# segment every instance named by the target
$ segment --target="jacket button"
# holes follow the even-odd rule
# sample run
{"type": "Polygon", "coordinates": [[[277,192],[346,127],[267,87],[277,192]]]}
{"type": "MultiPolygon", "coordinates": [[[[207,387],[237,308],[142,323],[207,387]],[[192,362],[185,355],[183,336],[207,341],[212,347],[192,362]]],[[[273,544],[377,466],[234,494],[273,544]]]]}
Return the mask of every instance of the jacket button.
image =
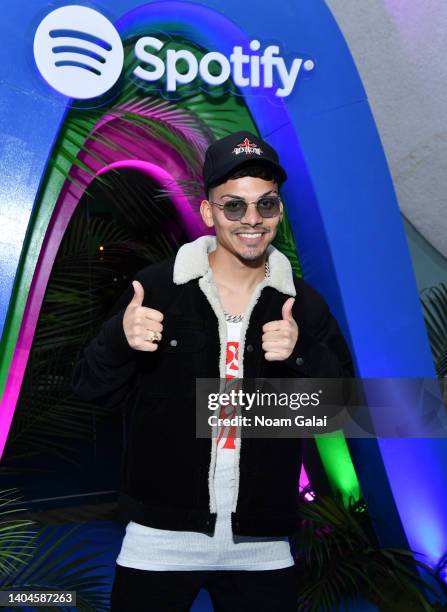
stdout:
{"type": "Polygon", "coordinates": [[[249,344],[246,347],[247,352],[252,352],[254,349],[253,345],[249,344]]]}
{"type": "Polygon", "coordinates": [[[211,522],[209,521],[211,520],[207,520],[206,523],[207,526],[209,526],[211,522]]]}
{"type": "Polygon", "coordinates": [[[300,366],[304,364],[304,359],[301,357],[297,357],[296,359],[296,363],[299,367],[300,366]]]}
{"type": "Polygon", "coordinates": [[[177,346],[178,343],[176,339],[172,339],[171,341],[170,339],[170,345],[173,346],[177,346]]]}

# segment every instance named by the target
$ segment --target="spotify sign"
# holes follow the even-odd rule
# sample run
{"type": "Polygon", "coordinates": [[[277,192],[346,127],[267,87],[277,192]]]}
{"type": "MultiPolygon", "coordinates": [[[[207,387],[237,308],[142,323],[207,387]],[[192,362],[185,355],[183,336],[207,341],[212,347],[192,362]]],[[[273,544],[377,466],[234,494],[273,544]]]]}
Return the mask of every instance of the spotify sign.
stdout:
{"type": "MultiPolygon", "coordinates": [[[[146,81],[156,81],[165,76],[166,80],[166,88],[168,92],[176,91],[178,85],[192,82],[199,74],[202,80],[211,85],[222,85],[231,77],[234,84],[239,87],[274,87],[273,80],[275,70],[280,86],[275,88],[275,95],[281,97],[287,97],[292,91],[303,63],[303,59],[295,57],[288,68],[284,59],[279,56],[279,47],[274,45],[267,46],[261,54],[245,54],[241,46],[235,46],[229,58],[218,52],[208,52],[199,61],[193,53],[187,50],[167,50],[165,63],[150,50],[162,51],[164,43],[156,38],[147,36],[139,39],[135,46],[135,54],[142,64],[133,71],[136,76],[146,81]],[[210,65],[213,61],[219,66],[217,75],[210,72],[210,65]],[[180,72],[177,65],[182,60],[186,62],[187,70],[180,72]]],[[[250,49],[255,52],[260,51],[261,43],[257,40],[251,40],[250,49]]],[[[304,62],[304,68],[310,71],[313,67],[313,63],[310,59],[304,62]]]]}
{"type": "MultiPolygon", "coordinates": [[[[34,57],[39,71],[43,77],[54,89],[67,96],[78,99],[90,99],[107,92],[118,80],[124,64],[123,42],[113,24],[100,13],[87,7],[71,5],[59,8],[48,14],[38,26],[34,39],[34,57]]],[[[282,98],[291,94],[301,70],[310,71],[314,68],[313,60],[295,57],[288,62],[280,55],[279,45],[268,45],[262,50],[260,40],[250,40],[250,52],[244,52],[243,46],[234,46],[229,57],[217,51],[210,51],[199,58],[188,49],[167,49],[163,58],[158,55],[163,49],[165,42],[153,36],[143,36],[137,40],[134,49],[135,56],[139,63],[132,73],[141,81],[154,83],[162,81],[167,92],[176,92],[179,85],[186,85],[199,78],[209,86],[223,85],[229,78],[238,88],[271,88],[276,96],[282,98]]]]}

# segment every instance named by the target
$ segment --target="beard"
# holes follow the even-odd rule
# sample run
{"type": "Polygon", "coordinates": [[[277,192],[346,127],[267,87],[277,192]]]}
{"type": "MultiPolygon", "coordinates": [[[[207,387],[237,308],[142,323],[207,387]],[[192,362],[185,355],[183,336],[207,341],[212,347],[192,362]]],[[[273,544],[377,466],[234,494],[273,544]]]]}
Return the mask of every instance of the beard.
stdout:
{"type": "Polygon", "coordinates": [[[245,264],[251,267],[255,267],[262,262],[266,255],[267,250],[271,243],[274,239],[276,234],[276,228],[262,226],[250,229],[255,231],[259,231],[263,233],[263,239],[257,244],[245,244],[238,238],[237,234],[248,229],[244,227],[239,227],[232,230],[229,234],[224,231],[220,232],[216,225],[216,232],[218,240],[224,248],[238,258],[240,262],[245,264]]]}
{"type": "Polygon", "coordinates": [[[241,262],[248,263],[252,264],[264,259],[266,255],[267,250],[270,244],[270,240],[269,242],[258,246],[250,246],[244,245],[239,248],[236,253],[241,262]]]}
{"type": "Polygon", "coordinates": [[[248,262],[255,262],[263,258],[267,250],[267,248],[263,248],[261,249],[252,249],[252,250],[251,254],[250,252],[240,253],[238,254],[241,261],[248,262]]]}

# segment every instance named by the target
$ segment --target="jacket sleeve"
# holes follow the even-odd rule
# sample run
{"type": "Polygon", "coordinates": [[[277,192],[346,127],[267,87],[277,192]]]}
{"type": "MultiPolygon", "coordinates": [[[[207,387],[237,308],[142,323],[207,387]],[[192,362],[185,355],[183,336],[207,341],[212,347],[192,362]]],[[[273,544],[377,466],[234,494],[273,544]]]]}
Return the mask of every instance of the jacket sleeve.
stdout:
{"type": "MultiPolygon", "coordinates": [[[[123,323],[124,313],[134,294],[133,288],[130,284],[108,313],[108,317],[102,324],[96,336],[82,349],[80,357],[74,366],[71,377],[70,386],[72,391],[76,396],[85,401],[93,401],[103,406],[112,408],[124,400],[131,387],[131,382],[136,370],[136,351],[130,347],[124,332],[123,323]]],[[[136,274],[135,279],[139,280],[136,274]]]]}
{"type": "Polygon", "coordinates": [[[298,321],[299,334],[297,342],[290,356],[283,363],[288,367],[293,369],[298,377],[329,378],[351,378],[355,377],[351,353],[336,321],[323,298],[317,294],[312,302],[312,320],[306,325],[301,325],[298,321]]]}

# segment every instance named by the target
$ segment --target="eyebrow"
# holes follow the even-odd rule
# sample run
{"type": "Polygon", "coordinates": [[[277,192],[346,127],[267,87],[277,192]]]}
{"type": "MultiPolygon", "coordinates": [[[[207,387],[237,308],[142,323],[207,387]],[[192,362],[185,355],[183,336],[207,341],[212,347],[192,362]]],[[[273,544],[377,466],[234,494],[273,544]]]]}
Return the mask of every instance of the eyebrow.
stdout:
{"type": "MultiPolygon", "coordinates": [[[[236,199],[240,199],[244,200],[244,198],[243,197],[239,195],[229,194],[225,194],[220,197],[222,198],[227,197],[231,197],[236,199]]],[[[279,194],[278,193],[276,190],[270,190],[258,197],[263,197],[271,193],[279,194]]]]}

